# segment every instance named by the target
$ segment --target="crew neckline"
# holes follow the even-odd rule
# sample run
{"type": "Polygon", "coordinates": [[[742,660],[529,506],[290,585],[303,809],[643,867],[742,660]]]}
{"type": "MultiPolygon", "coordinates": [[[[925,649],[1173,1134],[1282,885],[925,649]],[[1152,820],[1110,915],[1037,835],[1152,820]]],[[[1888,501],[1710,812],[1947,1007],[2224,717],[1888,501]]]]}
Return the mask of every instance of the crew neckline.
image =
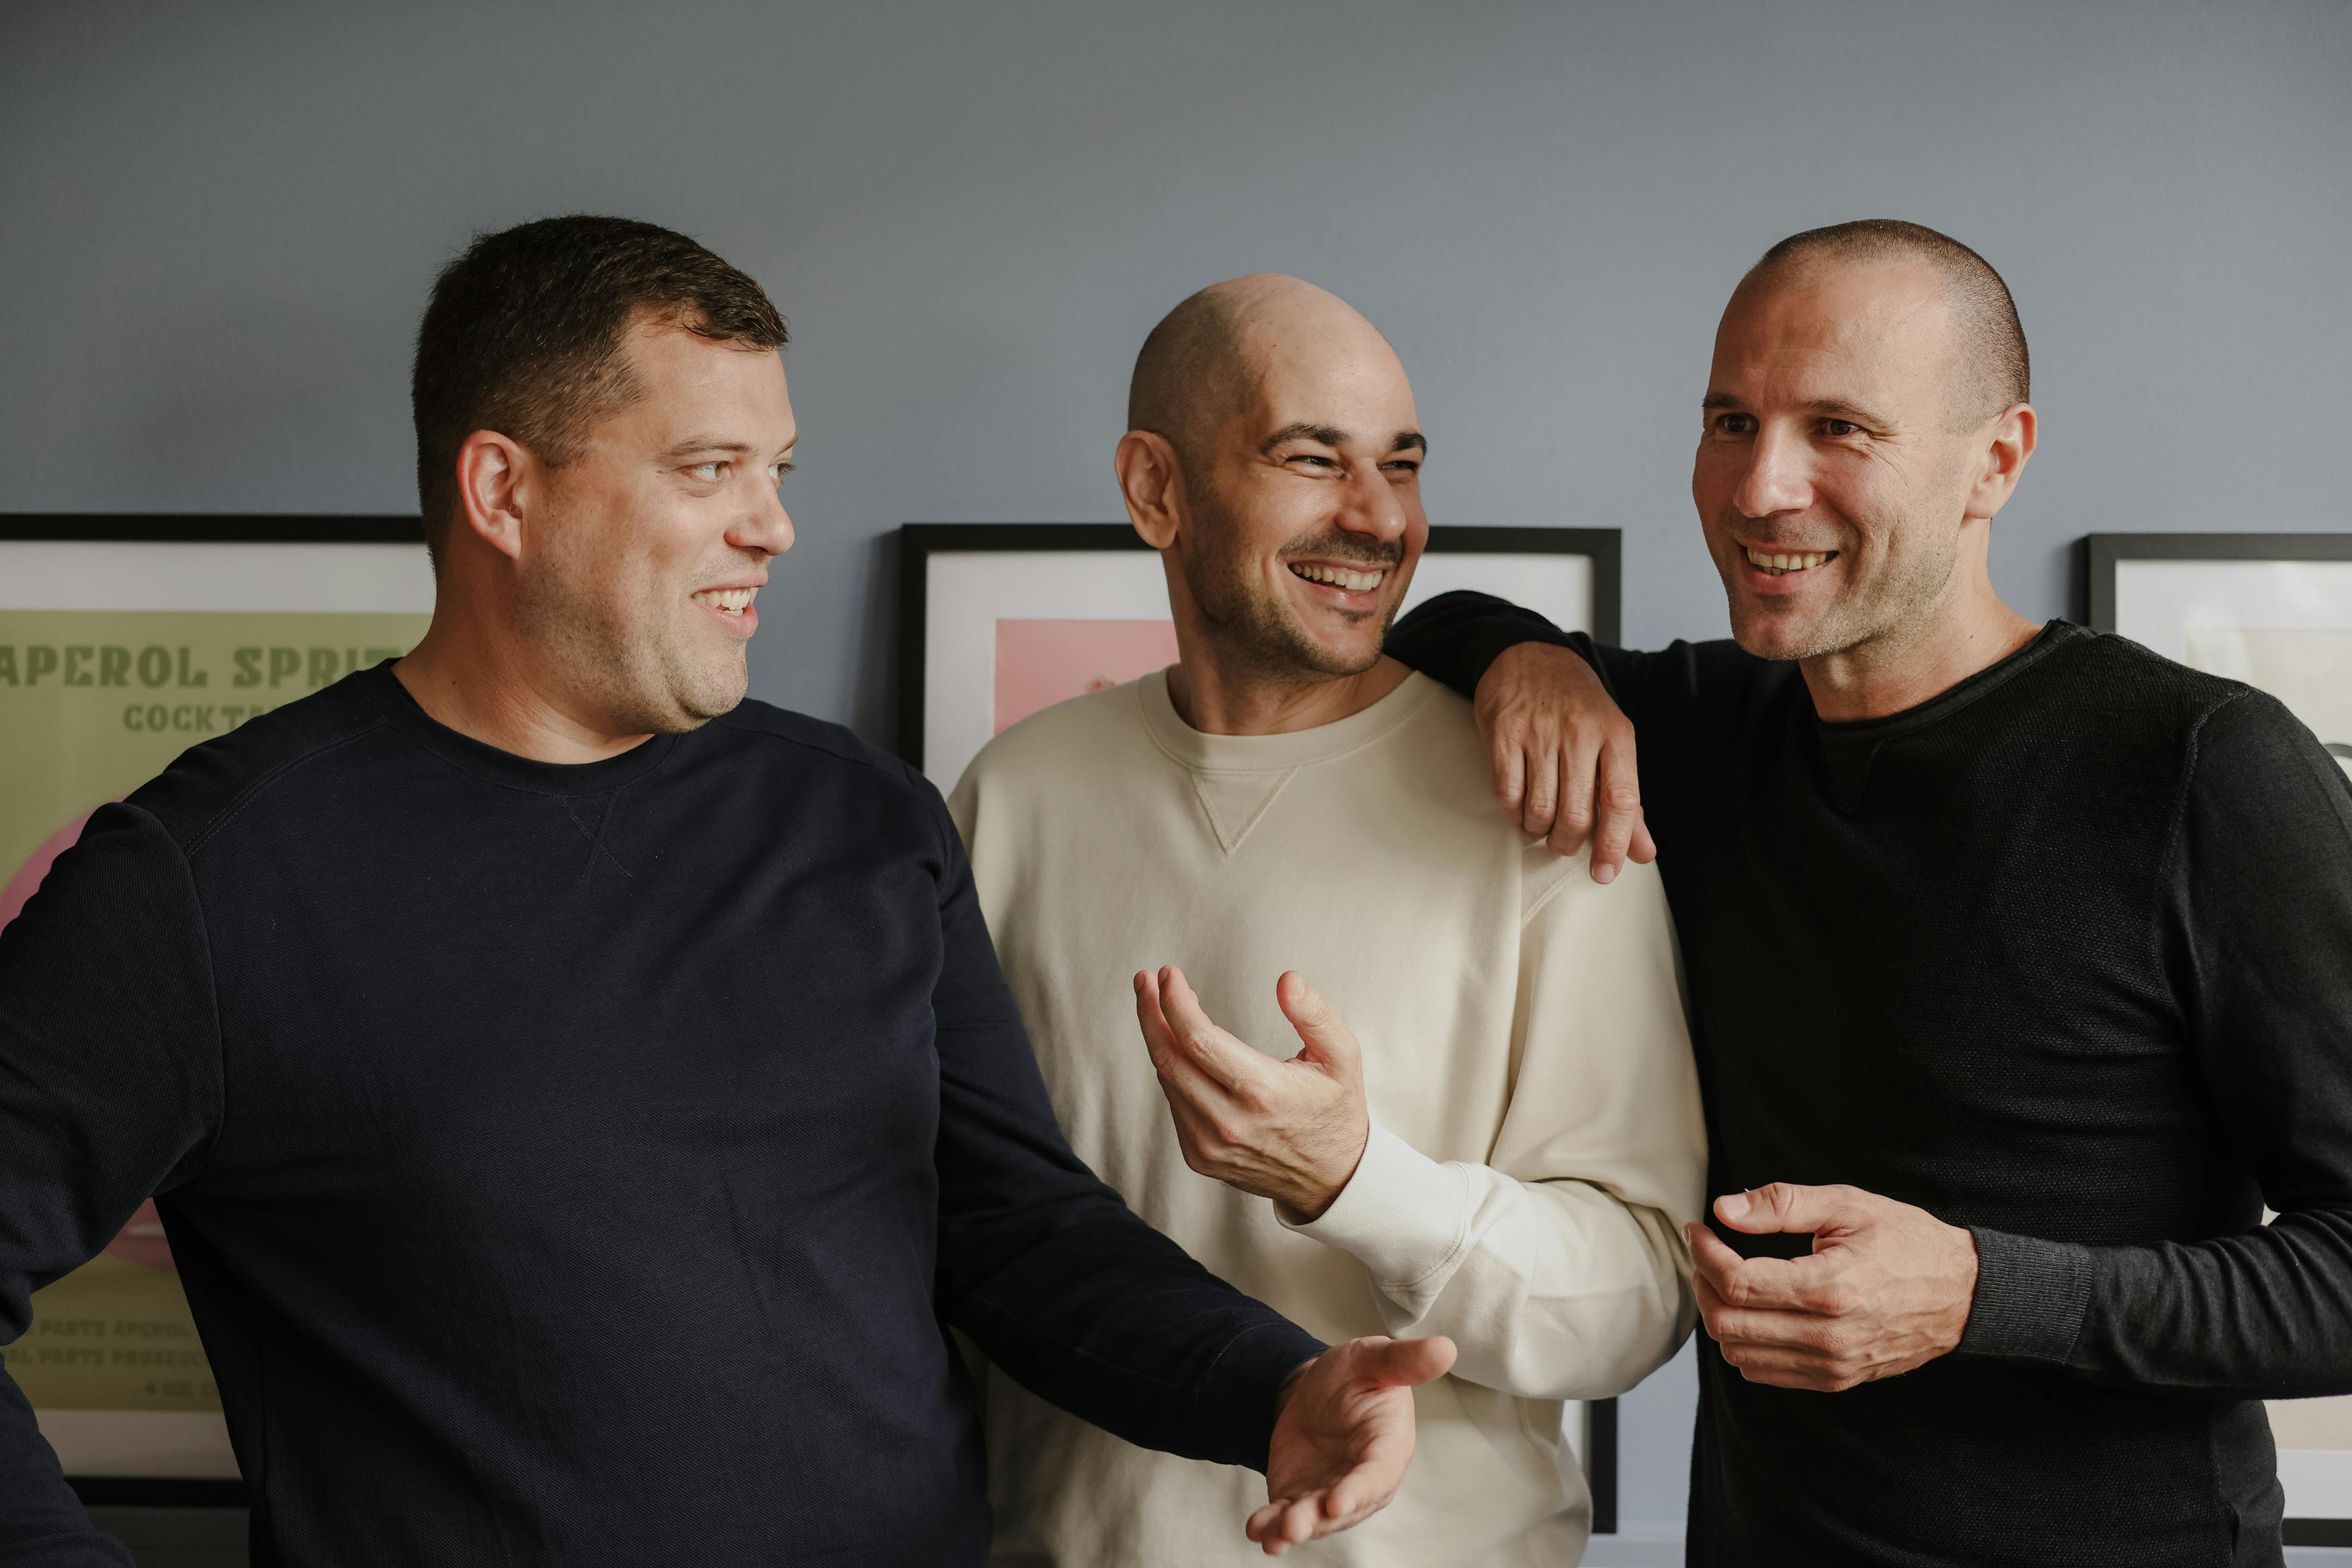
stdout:
{"type": "Polygon", "coordinates": [[[393,672],[394,660],[385,660],[355,677],[367,700],[386,720],[439,757],[464,770],[509,787],[547,794],[572,796],[605,793],[647,775],[667,761],[681,737],[661,733],[623,753],[593,762],[563,764],[523,757],[477,739],[441,723],[427,713],[393,672]]]}
{"type": "Polygon", "coordinates": [[[1859,720],[1828,721],[1814,714],[1813,724],[1825,739],[1839,743],[1853,740],[1883,740],[1938,721],[1972,704],[2084,632],[2063,619],[2052,619],[2019,649],[1920,703],[1890,715],[1859,720]]]}
{"type": "Polygon", "coordinates": [[[1336,758],[1377,740],[1416,715],[1443,687],[1418,672],[1411,673],[1396,688],[1357,712],[1328,724],[1278,734],[1241,736],[1206,733],[1194,728],[1173,708],[1164,669],[1137,682],[1139,702],[1147,733],[1160,749],[1181,766],[1197,770],[1238,772],[1284,770],[1336,758]]]}

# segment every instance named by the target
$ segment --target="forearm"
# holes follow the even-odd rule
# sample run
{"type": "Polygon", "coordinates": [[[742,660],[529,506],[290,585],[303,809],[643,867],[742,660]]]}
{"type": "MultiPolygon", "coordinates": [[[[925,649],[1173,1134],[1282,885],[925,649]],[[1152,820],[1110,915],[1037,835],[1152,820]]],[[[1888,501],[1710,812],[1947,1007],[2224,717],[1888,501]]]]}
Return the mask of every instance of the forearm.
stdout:
{"type": "Polygon", "coordinates": [[[1282,1381],[1326,1346],[1276,1312],[1222,1282],[1111,1197],[1011,1246],[1008,1239],[963,1249],[992,1259],[984,1271],[941,1270],[942,1309],[996,1365],[1037,1396],[1136,1445],[1203,1460],[1263,1469],[1282,1381]]]}
{"type": "Polygon", "coordinates": [[[1674,1219],[1656,1209],[1624,1202],[1601,1186],[1576,1180],[1525,1182],[1486,1166],[1431,1160],[1376,1124],[1354,1178],[1320,1218],[1293,1228],[1351,1253],[1367,1267],[1387,1332],[1396,1336],[1446,1334],[1459,1348],[1455,1376],[1525,1398],[1591,1399],[1622,1394],[1670,1356],[1689,1330],[1694,1312],[1685,1258],[1674,1219]]]}
{"type": "Polygon", "coordinates": [[[1563,632],[1540,614],[1491,596],[1463,590],[1434,597],[1400,620],[1386,637],[1384,652],[1465,696],[1474,696],[1480,679],[1499,654],[1520,643],[1536,642],[1574,648],[1590,662],[1595,654],[1590,637],[1563,632]]]}
{"type": "Polygon", "coordinates": [[[2352,1209],[2291,1214],[2256,1231],[2200,1242],[2138,1247],[2089,1247],[1978,1229],[1979,1282],[1958,1355],[2046,1364],[2096,1382],[2189,1396],[2214,1398],[2296,1397],[2352,1393],[2352,1209]]]}

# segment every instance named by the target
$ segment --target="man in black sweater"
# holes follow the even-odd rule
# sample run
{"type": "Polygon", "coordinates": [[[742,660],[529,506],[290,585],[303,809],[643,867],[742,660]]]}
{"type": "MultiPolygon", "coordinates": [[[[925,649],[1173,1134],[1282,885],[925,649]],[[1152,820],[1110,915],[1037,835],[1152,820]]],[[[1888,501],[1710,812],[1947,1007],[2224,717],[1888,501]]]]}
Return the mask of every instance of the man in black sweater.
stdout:
{"type": "MultiPolygon", "coordinates": [[[[1444,1340],[1322,1344],[1213,1278],[1130,1214],[1066,1146],[995,960],[955,830],[923,779],[838,728],[742,699],[755,593],[793,534],[776,491],[795,441],[774,310],[754,283],[679,235],[622,220],[567,218],[484,237],[442,275],[419,337],[415,389],[421,486],[439,586],[432,630],[417,650],[200,747],[90,826],[0,941],[0,1334],[24,1332],[29,1292],[90,1257],[154,1194],[220,1386],[263,1564],[974,1564],[990,1531],[976,1408],[950,1325],[1033,1390],[1137,1443],[1268,1471],[1270,1501],[1245,1523],[1269,1552],[1349,1526],[1386,1501],[1412,1450],[1412,1386],[1451,1364],[1444,1340]]],[[[58,1568],[130,1561],[79,1508],[16,1386],[0,1378],[0,1562],[58,1568]]]]}
{"type": "MultiPolygon", "coordinates": [[[[1599,647],[1493,600],[1449,595],[1400,625],[1390,651],[1477,695],[1507,806],[1523,810],[1527,779],[1560,782],[1526,825],[1547,831],[1559,799],[1589,798],[1596,754],[1626,749],[1604,721],[1595,668],[1639,737],[1640,798],[1679,928],[1708,1125],[1715,1226],[1691,1228],[1703,1319],[1720,1353],[1704,1355],[1688,1535],[1692,1564],[2279,1564],[2281,1495],[2263,1400],[2352,1391],[2352,790],[2334,759],[2274,699],[2058,621],[2037,627],[2000,603],[1987,575],[1990,528],[2035,442],[2023,341],[2005,287],[1974,252],[1916,225],[1872,222],[1801,235],[1772,250],[1735,292],[1718,334],[1692,486],[1737,640],[1640,653],[1599,647]]],[[[1633,822],[1621,798],[1605,854],[1622,854],[1633,822]]]]}

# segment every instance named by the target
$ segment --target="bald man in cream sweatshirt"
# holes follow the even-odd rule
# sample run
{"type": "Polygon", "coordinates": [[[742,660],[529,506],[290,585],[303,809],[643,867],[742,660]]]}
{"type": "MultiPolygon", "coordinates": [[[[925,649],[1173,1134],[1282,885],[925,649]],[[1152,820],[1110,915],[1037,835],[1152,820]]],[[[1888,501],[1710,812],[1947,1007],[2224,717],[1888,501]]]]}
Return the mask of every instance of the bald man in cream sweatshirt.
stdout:
{"type": "MultiPolygon", "coordinates": [[[[1301,1562],[1378,1568],[1557,1568],[1580,1559],[1591,1508],[1561,1403],[1620,1395],[1675,1353],[1695,1315],[1681,1225],[1701,1214],[1704,1142],[1666,904],[1654,869],[1633,864],[1605,887],[1494,811],[1486,751],[1465,701],[1379,653],[1428,532],[1417,485],[1425,446],[1402,368],[1382,337],[1343,302],[1298,280],[1259,276],[1202,290],[1160,322],[1139,355],[1117,465],[1131,519],[1165,560],[1181,661],[1166,672],[1052,707],[999,736],[973,762],[950,800],[1002,958],[1072,1145],[1144,1217],[1221,1275],[1321,1336],[1448,1334],[1460,1349],[1454,1374],[1417,1391],[1417,1461],[1388,1510],[1347,1534],[1294,1549],[1301,1562]]],[[[1265,1498],[1256,1476],[1141,1450],[1063,1414],[991,1369],[985,1400],[998,1563],[1067,1568],[1195,1568],[1255,1559],[1228,1521],[1265,1498]]]]}

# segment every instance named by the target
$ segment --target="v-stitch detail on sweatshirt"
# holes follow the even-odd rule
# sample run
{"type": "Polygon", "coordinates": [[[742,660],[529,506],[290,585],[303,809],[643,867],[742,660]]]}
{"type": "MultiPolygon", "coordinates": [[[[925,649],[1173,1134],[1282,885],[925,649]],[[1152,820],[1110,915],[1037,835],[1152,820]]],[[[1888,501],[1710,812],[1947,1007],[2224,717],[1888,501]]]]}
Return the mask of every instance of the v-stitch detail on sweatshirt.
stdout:
{"type": "Polygon", "coordinates": [[[1190,770],[1193,788],[1219,844],[1228,858],[1236,852],[1299,768],[1294,767],[1276,771],[1226,771],[1190,770]]]}

